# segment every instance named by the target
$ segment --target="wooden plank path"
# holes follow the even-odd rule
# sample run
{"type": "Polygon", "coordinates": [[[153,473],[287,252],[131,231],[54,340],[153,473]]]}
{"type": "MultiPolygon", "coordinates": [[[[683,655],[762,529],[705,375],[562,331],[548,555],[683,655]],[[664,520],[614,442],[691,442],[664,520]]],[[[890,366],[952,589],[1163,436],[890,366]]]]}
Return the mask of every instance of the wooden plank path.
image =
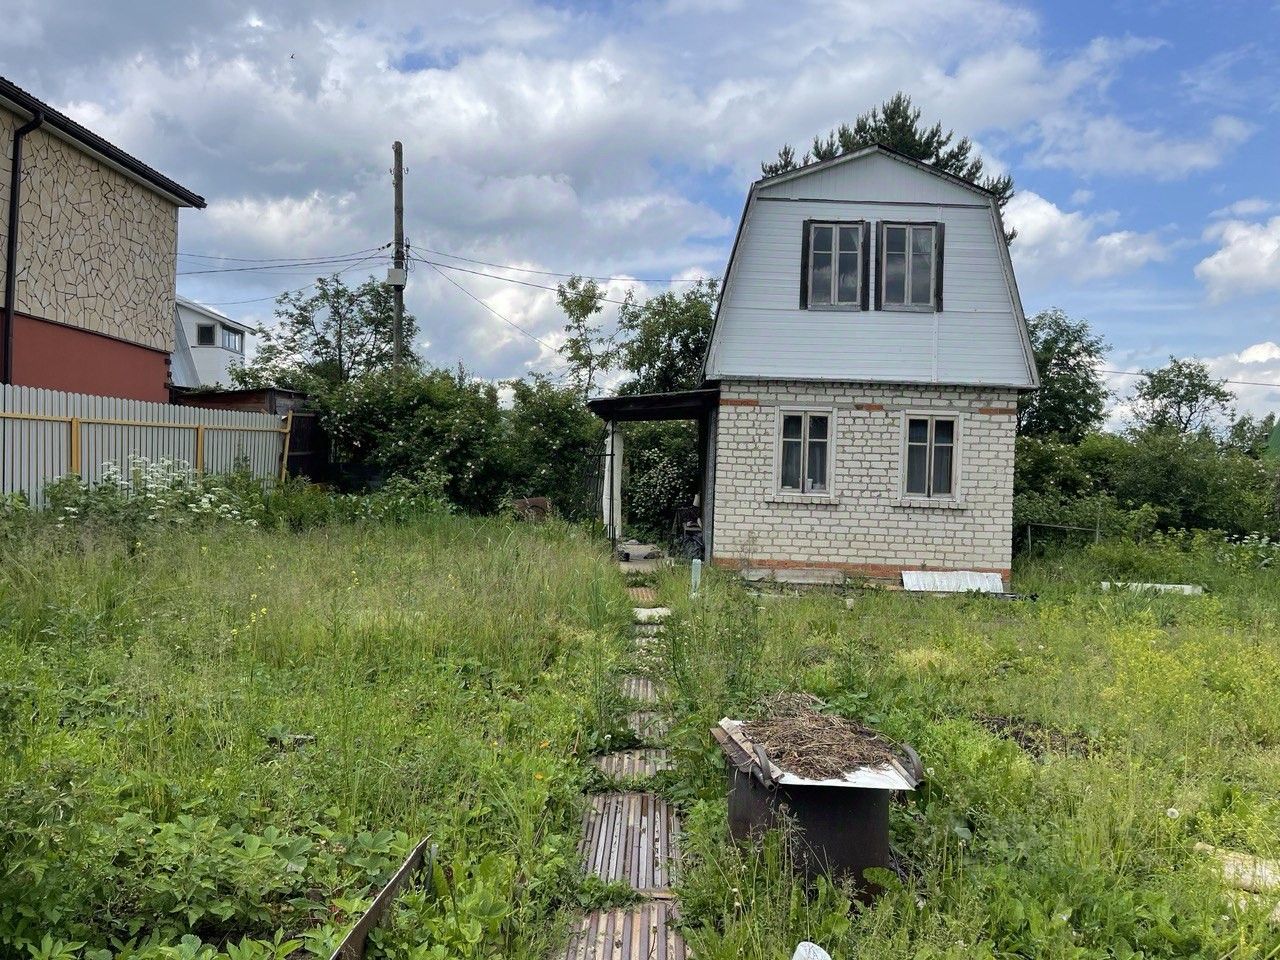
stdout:
{"type": "MultiPolygon", "coordinates": [[[[592,796],[584,817],[579,850],[584,871],[607,882],[624,882],[647,900],[634,906],[592,911],[582,918],[562,955],[563,960],[687,960],[689,951],[673,925],[677,915],[671,887],[678,873],[680,824],[677,814],[664,798],[650,791],[605,792],[592,796]]],[[[656,745],[669,731],[669,720],[659,708],[660,690],[649,678],[633,675],[622,678],[622,694],[644,708],[630,715],[629,725],[648,746],[620,751],[597,758],[596,766],[608,775],[623,779],[642,779],[672,767],[667,751],[656,745]]],[[[650,588],[632,588],[635,609],[635,634],[638,647],[658,635],[668,610],[651,606],[657,599],[650,588]]]]}

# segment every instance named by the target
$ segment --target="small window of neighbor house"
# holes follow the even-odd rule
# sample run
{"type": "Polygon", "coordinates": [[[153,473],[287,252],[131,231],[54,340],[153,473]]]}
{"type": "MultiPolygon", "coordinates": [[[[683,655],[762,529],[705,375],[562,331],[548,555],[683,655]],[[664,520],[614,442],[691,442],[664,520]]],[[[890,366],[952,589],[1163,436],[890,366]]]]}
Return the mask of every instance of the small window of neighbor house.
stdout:
{"type": "Polygon", "coordinates": [[[244,336],[243,332],[224,325],[222,328],[222,347],[227,350],[237,353],[243,353],[244,349],[244,336]]]}
{"type": "Polygon", "coordinates": [[[215,326],[212,324],[198,324],[196,331],[197,346],[211,346],[215,345],[215,326]]]}
{"type": "Polygon", "coordinates": [[[843,222],[806,221],[802,244],[801,308],[816,310],[851,310],[866,309],[866,281],[869,246],[869,224],[863,221],[843,222]]]}
{"type": "Polygon", "coordinates": [[[829,493],[831,462],[830,450],[831,436],[831,418],[829,413],[783,411],[779,420],[779,488],[782,492],[824,494],[829,493]]]}
{"type": "Polygon", "coordinates": [[[955,417],[908,416],[906,420],[906,432],[904,448],[903,491],[906,496],[920,498],[954,498],[956,463],[956,421],[955,417]]]}

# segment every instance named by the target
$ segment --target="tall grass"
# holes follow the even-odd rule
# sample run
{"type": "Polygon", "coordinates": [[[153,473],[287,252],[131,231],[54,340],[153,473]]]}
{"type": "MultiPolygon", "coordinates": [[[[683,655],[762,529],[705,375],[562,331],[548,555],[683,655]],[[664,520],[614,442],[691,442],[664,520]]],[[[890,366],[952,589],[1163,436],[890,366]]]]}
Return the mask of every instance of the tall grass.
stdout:
{"type": "MultiPolygon", "coordinates": [[[[0,954],[19,952],[49,933],[77,957],[98,950],[155,949],[193,932],[212,951],[279,931],[322,954],[415,838],[433,835],[454,888],[432,910],[463,910],[469,885],[505,905],[499,921],[460,956],[540,956],[555,933],[559,909],[574,898],[578,806],[594,692],[582,663],[616,649],[629,618],[625,594],[604,550],[572,529],[441,517],[408,527],[334,526],[296,535],[225,529],[202,534],[167,533],[130,545],[109,537],[70,546],[41,539],[8,548],[0,573],[0,882],[0,954]],[[252,903],[257,873],[265,877],[258,903],[252,903]],[[264,843],[275,858],[255,862],[264,843]]],[[[460,931],[476,917],[455,917],[460,931]]]]}
{"type": "Polygon", "coordinates": [[[689,803],[684,917],[691,947],[701,959],[784,957],[800,937],[815,939],[837,957],[1274,957],[1280,954],[1280,931],[1263,920],[1275,899],[1240,908],[1227,901],[1220,877],[1192,848],[1198,840],[1271,858],[1280,857],[1280,633],[1280,578],[1255,551],[1226,549],[1208,537],[1145,546],[1111,545],[1034,560],[1016,571],[1015,587],[1040,599],[1014,602],[975,597],[926,597],[887,592],[831,594],[779,598],[755,596],[730,578],[713,576],[697,601],[676,572],[658,585],[675,612],[667,658],[679,695],[677,795],[689,803]],[[725,838],[723,763],[707,745],[707,729],[721,710],[740,716],[764,693],[781,689],[815,692],[832,708],[916,746],[929,772],[907,806],[894,807],[891,836],[903,870],[876,904],[864,908],[837,887],[806,888],[769,849],[735,849],[725,838]],[[1100,579],[1199,582],[1211,588],[1201,597],[1101,592],[1100,579]]]}

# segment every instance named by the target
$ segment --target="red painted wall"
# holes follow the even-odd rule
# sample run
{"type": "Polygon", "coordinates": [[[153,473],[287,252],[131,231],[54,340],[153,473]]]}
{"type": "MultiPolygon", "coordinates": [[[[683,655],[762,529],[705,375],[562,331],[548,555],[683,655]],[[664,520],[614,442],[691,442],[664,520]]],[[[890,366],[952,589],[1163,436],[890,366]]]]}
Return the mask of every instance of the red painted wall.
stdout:
{"type": "Polygon", "coordinates": [[[168,354],[91,332],[18,314],[14,326],[13,380],[15,384],[73,392],[168,403],[168,354]]]}

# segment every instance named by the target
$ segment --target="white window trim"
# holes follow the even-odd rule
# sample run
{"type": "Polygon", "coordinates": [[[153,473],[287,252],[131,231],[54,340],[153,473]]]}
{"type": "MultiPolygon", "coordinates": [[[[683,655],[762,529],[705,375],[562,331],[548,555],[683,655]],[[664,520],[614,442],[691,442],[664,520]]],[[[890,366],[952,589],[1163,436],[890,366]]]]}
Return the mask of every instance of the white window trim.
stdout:
{"type": "Polygon", "coordinates": [[[885,221],[879,233],[883,249],[877,252],[877,257],[879,266],[877,279],[880,291],[881,311],[927,313],[935,313],[937,300],[937,225],[933,222],[885,221]],[[909,296],[911,289],[911,231],[915,228],[928,228],[932,234],[930,274],[931,278],[928,304],[890,304],[886,298],[887,288],[885,280],[887,271],[888,253],[887,235],[889,228],[902,227],[907,228],[906,247],[906,272],[904,278],[904,296],[909,296]]]}
{"type": "Polygon", "coordinates": [[[961,508],[965,506],[963,479],[964,471],[966,425],[964,413],[955,409],[933,408],[903,410],[900,414],[899,425],[900,445],[898,463],[897,503],[901,506],[944,508],[961,508]],[[928,496],[919,494],[907,494],[906,487],[909,420],[921,418],[952,419],[955,423],[955,433],[953,442],[952,491],[949,495],[928,496]]]}
{"type": "MultiPolygon", "coordinates": [[[[834,406],[808,405],[791,405],[777,408],[775,414],[773,467],[771,486],[772,492],[771,499],[803,503],[807,502],[827,503],[836,502],[835,485],[835,471],[837,443],[837,411],[834,406]],[[782,434],[784,415],[823,414],[828,416],[827,490],[823,492],[805,492],[782,488],[781,484],[782,434]]],[[[807,466],[805,452],[802,446],[802,475],[807,466]]]]}
{"type": "Polygon", "coordinates": [[[864,244],[867,240],[864,220],[847,221],[827,220],[815,220],[808,223],[809,234],[807,238],[808,256],[805,266],[806,276],[805,280],[808,286],[807,309],[814,311],[861,311],[861,296],[864,280],[863,276],[864,244]],[[833,302],[815,304],[813,294],[813,260],[815,249],[813,237],[815,228],[832,227],[832,273],[830,294],[833,302]],[[857,244],[854,299],[850,302],[834,302],[838,287],[839,265],[839,227],[851,227],[856,229],[857,244]]]}

